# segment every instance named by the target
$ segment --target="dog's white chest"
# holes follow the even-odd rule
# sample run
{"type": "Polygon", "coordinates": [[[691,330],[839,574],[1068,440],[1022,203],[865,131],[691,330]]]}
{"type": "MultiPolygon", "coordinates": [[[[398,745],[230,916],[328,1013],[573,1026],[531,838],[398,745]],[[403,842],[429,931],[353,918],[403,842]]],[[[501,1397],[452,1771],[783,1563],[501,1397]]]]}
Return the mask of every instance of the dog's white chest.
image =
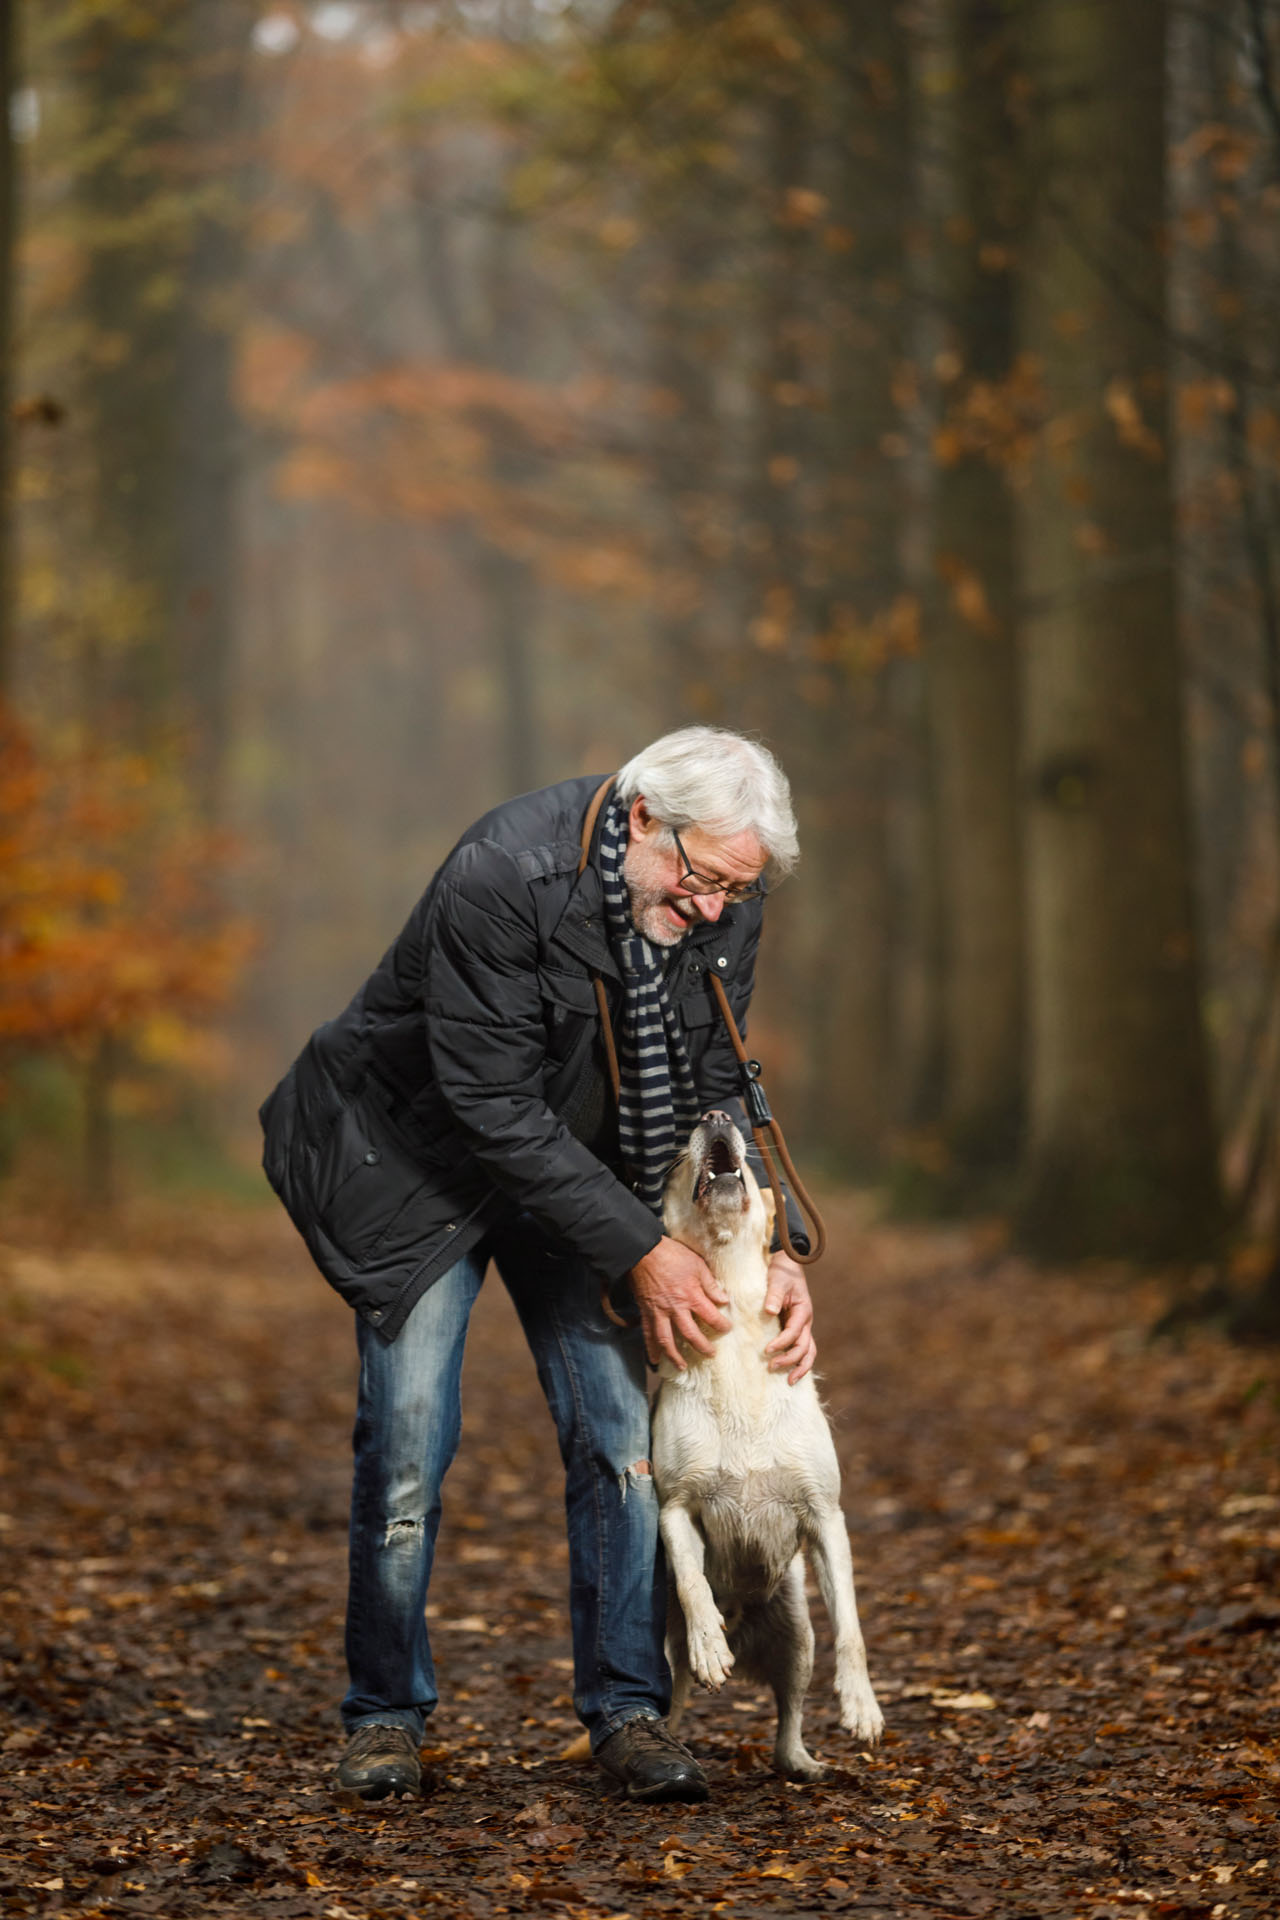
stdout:
{"type": "Polygon", "coordinates": [[[838,1493],[838,1468],[830,1433],[810,1377],[790,1386],[784,1374],[770,1372],[763,1349],[777,1330],[777,1321],[761,1314],[749,1316],[718,1340],[713,1357],[693,1362],[684,1373],[665,1372],[655,1411],[653,1456],[659,1496],[666,1499],[669,1490],[696,1488],[702,1501],[727,1497],[750,1499],[751,1482],[767,1481],[770,1502],[787,1497],[804,1506],[817,1494],[838,1493]]]}

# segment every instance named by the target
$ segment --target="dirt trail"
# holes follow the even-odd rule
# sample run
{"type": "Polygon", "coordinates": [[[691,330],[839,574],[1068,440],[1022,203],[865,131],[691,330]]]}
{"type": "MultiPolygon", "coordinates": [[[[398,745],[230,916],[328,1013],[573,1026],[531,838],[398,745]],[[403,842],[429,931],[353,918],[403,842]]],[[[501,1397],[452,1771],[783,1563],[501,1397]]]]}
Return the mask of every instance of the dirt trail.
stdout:
{"type": "Polygon", "coordinates": [[[841,1203],[817,1291],[824,1391],[837,1425],[872,1672],[891,1730],[876,1754],[859,1753],[835,1725],[822,1618],[809,1744],[838,1769],[823,1787],[796,1789],[766,1771],[771,1716],[763,1696],[740,1686],[698,1704],[688,1731],[714,1783],[707,1807],[624,1809],[589,1769],[557,1759],[577,1728],[571,1712],[559,1467],[549,1422],[506,1297],[491,1278],[477,1311],[466,1372],[466,1435],[449,1487],[432,1611],[444,1702],[431,1730],[442,1784],[419,1805],[353,1815],[332,1808],[324,1787],[336,1750],[352,1360],[349,1320],[272,1215],[238,1222],[196,1216],[92,1252],[35,1233],[1,1250],[0,1910],[7,1914],[356,1917],[549,1911],[577,1920],[686,1914],[1156,1915],[1211,1920],[1279,1913],[1280,1363],[1197,1334],[1181,1350],[1144,1341],[1161,1296],[1107,1274],[1036,1277],[981,1233],[860,1232],[854,1207],[841,1203]]]}

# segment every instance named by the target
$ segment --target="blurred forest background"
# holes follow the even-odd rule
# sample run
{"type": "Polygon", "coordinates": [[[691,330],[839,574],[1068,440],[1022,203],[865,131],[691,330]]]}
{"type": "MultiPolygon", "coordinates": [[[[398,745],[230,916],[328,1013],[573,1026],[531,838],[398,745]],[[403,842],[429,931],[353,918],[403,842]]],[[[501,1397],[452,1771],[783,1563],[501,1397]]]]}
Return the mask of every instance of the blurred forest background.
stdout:
{"type": "Polygon", "coordinates": [[[1007,1210],[1036,1251],[1208,1260],[1233,1238],[1263,1274],[1280,1194],[1280,8],[1269,0],[468,0],[24,0],[0,7],[7,100],[0,225],[5,525],[0,556],[0,1095],[10,1187],[85,1188],[97,1203],[132,1181],[202,1177],[256,1188],[254,1108],[314,1025],[344,1005],[463,826],[498,798],[581,771],[607,771],[655,733],[695,718],[758,731],[791,773],[802,826],[803,867],[772,905],[753,1034],[789,1132],[829,1177],[884,1180],[901,1207],[1007,1210]]]}

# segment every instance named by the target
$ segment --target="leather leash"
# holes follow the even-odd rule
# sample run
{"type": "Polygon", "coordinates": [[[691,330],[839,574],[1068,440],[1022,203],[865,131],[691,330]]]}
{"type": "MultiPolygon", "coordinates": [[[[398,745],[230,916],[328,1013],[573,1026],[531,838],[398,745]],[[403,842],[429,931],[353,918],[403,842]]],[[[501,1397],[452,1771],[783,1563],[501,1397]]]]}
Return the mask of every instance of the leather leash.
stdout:
{"type": "Polygon", "coordinates": [[[775,1200],[777,1233],[785,1250],[799,1265],[812,1265],[822,1256],[826,1245],[826,1231],[822,1217],[797,1172],[786,1145],[780,1125],[771,1112],[762,1082],[760,1061],[748,1057],[721,980],[716,974],[707,974],[739,1065],[744,1103],[754,1139],[761,1156],[775,1200]],[[807,1216],[813,1230],[813,1245],[807,1253],[797,1252],[791,1241],[784,1197],[775,1161],[780,1160],[798,1205],[807,1216]]]}
{"type": "MultiPolygon", "coordinates": [[[[774,1196],[777,1231],[783,1248],[799,1265],[814,1265],[826,1248],[826,1231],[822,1217],[795,1169],[780,1126],[771,1111],[760,1076],[760,1061],[748,1057],[722,983],[716,974],[708,971],[708,978],[739,1065],[744,1108],[774,1196]],[[807,1216],[813,1230],[813,1245],[807,1253],[798,1253],[791,1240],[784,1197],[775,1161],[780,1161],[799,1206],[807,1216]]],[[[592,977],[615,1102],[620,1096],[620,1076],[615,1039],[605,986],[599,974],[592,977]]],[[[597,817],[614,780],[611,775],[593,795],[584,820],[578,874],[585,869],[597,817]]],[[[630,1324],[617,1315],[607,1298],[607,1289],[601,1300],[608,1318],[619,1326],[630,1324]]]]}

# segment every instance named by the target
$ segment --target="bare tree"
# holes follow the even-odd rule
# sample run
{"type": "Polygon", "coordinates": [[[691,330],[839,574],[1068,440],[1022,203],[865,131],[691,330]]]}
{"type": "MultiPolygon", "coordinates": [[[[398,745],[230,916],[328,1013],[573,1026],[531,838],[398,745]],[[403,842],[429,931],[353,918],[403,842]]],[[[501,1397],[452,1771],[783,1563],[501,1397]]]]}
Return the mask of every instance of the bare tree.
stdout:
{"type": "Polygon", "coordinates": [[[1124,8],[1050,0],[1027,15],[1037,165],[1025,276],[1024,341],[1043,386],[1044,418],[1021,500],[1025,570],[1025,766],[1029,792],[1027,880],[1031,1022],[1030,1144],[1023,1225],[1040,1250],[1198,1257],[1216,1244],[1221,1214],[1199,1006],[1184,765],[1181,665],[1176,639],[1163,254],[1166,10],[1161,0],[1135,0],[1124,8]]]}
{"type": "Polygon", "coordinates": [[[1010,1168],[1018,1155],[1023,1104],[1025,1016],[1021,825],[1017,791],[1018,707],[1014,514],[1007,474],[1011,450],[1002,426],[1014,353],[1014,271],[1020,209],[1017,136],[1010,110],[1016,56],[1008,10],[996,0],[951,0],[944,12],[943,85],[931,93],[943,167],[933,183],[944,405],[938,434],[933,533],[934,593],[928,632],[927,666],[943,910],[945,1045],[943,1120],[952,1154],[965,1172],[1010,1168]]]}
{"type": "Polygon", "coordinates": [[[0,0],[0,698],[7,692],[10,683],[13,598],[12,562],[11,453],[13,387],[13,256],[16,197],[16,160],[11,107],[15,89],[15,8],[11,0],[0,0]]]}

